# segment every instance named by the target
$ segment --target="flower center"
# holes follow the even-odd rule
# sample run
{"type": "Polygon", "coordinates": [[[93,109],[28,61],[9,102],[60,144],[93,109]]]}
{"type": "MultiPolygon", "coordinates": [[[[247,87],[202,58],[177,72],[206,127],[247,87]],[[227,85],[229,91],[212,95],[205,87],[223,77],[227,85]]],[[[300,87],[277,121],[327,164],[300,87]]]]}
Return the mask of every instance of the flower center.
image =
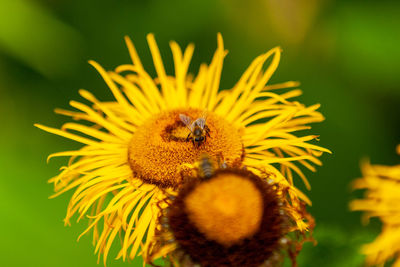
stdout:
{"type": "Polygon", "coordinates": [[[211,159],[217,162],[224,162],[231,167],[240,166],[244,156],[244,150],[240,135],[237,129],[224,119],[211,112],[207,112],[207,115],[205,123],[208,133],[202,128],[190,131],[180,117],[181,113],[194,121],[202,116],[203,110],[187,108],[174,110],[162,113],[148,121],[136,130],[129,145],[128,154],[129,163],[134,175],[145,182],[155,184],[163,188],[171,187],[175,188],[182,184],[184,177],[191,175],[192,171],[187,165],[196,163],[204,152],[208,154],[211,159]]]}
{"type": "Polygon", "coordinates": [[[189,219],[208,239],[216,241],[221,244],[227,246],[231,245],[254,234],[259,228],[263,214],[263,198],[259,189],[255,186],[251,180],[234,173],[226,172],[222,172],[212,179],[199,184],[185,199],[185,204],[189,219]]]}

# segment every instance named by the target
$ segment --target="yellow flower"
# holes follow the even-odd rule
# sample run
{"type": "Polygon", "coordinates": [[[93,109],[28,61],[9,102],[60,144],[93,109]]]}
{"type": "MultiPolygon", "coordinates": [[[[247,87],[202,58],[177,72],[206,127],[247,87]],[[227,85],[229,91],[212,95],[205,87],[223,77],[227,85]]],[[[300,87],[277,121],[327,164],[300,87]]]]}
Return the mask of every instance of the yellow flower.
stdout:
{"type": "MultiPolygon", "coordinates": [[[[195,79],[187,73],[194,49],[191,43],[183,52],[175,42],[170,43],[174,60],[175,76],[166,75],[161,56],[153,35],[149,33],[147,37],[157,75],[154,79],[146,72],[130,39],[125,38],[133,64],[120,65],[113,71],[105,71],[98,63],[90,61],[100,74],[114,95],[116,101],[106,102],[100,101],[87,91],[80,90],[81,96],[91,102],[91,106],[73,101],[69,103],[77,111],[55,110],[59,113],[85,123],[66,123],[59,129],[35,125],[46,131],[85,144],[78,150],[55,153],[48,157],[69,156],[70,160],[57,176],[49,180],[54,184],[56,192],[53,197],[75,188],[67,210],[65,221],[68,225],[72,216],[78,213],[78,220],[88,216],[90,225],[83,234],[93,229],[93,242],[99,257],[102,253],[105,262],[111,246],[116,237],[121,239],[122,246],[117,258],[134,258],[140,249],[142,255],[147,255],[150,243],[154,237],[157,219],[163,206],[157,205],[167,192],[174,192],[183,182],[183,178],[192,173],[192,166],[202,153],[207,153],[212,160],[225,162],[230,167],[246,165],[271,174],[274,180],[293,185],[293,172],[297,174],[309,189],[308,182],[296,162],[314,172],[314,164],[321,165],[317,157],[328,150],[309,143],[318,136],[312,135],[297,137],[293,132],[311,128],[306,124],[323,121],[324,117],[317,111],[319,104],[308,107],[290,99],[301,94],[301,90],[295,89],[279,94],[271,91],[299,86],[297,82],[287,82],[280,84],[266,85],[279,63],[281,52],[279,47],[274,48],[253,61],[233,88],[221,91],[219,85],[223,61],[227,53],[223,46],[222,36],[218,34],[218,47],[210,65],[202,64],[195,79]],[[186,127],[182,115],[193,121],[204,116],[208,133],[202,127],[201,138],[190,133],[191,124],[186,127]],[[270,66],[263,70],[268,61],[270,66]]],[[[308,198],[292,186],[290,192],[294,203],[300,198],[310,204],[308,198]]],[[[307,224],[300,219],[297,223],[299,228],[306,230],[307,224]]]]}
{"type": "MultiPolygon", "coordinates": [[[[350,204],[350,209],[356,211],[365,211],[363,220],[366,224],[371,217],[378,217],[382,223],[382,233],[371,243],[363,246],[362,253],[367,256],[366,261],[367,265],[380,265],[391,259],[395,258],[394,267],[400,267],[400,207],[398,204],[400,200],[400,165],[391,166],[377,165],[372,165],[368,162],[363,162],[362,167],[363,178],[358,179],[354,181],[353,186],[356,189],[366,189],[365,195],[364,199],[353,200],[350,204]]],[[[400,144],[397,148],[398,155],[400,153],[400,144]]]]}
{"type": "Polygon", "coordinates": [[[305,220],[313,227],[313,220],[305,210],[303,206],[297,207],[289,201],[287,192],[288,188],[269,179],[269,173],[259,176],[248,170],[241,168],[221,168],[214,171],[209,161],[202,159],[200,165],[198,175],[187,179],[185,185],[181,187],[176,197],[170,195],[165,201],[169,207],[161,212],[156,233],[156,238],[150,251],[152,254],[146,257],[150,262],[154,259],[164,255],[173,266],[192,266],[196,264],[200,266],[244,266],[248,267],[267,266],[280,266],[283,261],[285,249],[292,260],[292,265],[296,267],[296,257],[305,241],[313,241],[305,233],[299,230],[296,224],[298,218],[305,220]]]}

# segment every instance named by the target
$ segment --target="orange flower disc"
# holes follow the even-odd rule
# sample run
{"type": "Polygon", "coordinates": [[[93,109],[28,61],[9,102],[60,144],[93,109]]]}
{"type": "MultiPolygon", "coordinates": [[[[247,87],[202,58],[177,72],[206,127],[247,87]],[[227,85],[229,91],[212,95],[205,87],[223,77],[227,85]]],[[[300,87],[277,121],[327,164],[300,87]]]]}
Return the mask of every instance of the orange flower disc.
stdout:
{"type": "Polygon", "coordinates": [[[224,119],[211,112],[207,112],[206,124],[210,130],[205,142],[203,142],[199,145],[192,143],[187,137],[190,131],[179,118],[179,114],[183,114],[190,117],[194,120],[202,116],[203,111],[199,109],[186,108],[184,109],[178,109],[162,113],[149,120],[136,130],[129,145],[128,154],[128,159],[132,170],[135,176],[148,183],[155,184],[163,188],[171,187],[175,188],[182,184],[184,177],[191,174],[191,170],[188,166],[196,163],[203,153],[207,153],[211,159],[217,162],[224,162],[231,167],[240,166],[244,156],[244,151],[240,133],[238,129],[224,119]]]}
{"type": "Polygon", "coordinates": [[[208,239],[216,241],[226,246],[237,243],[240,240],[252,236],[259,228],[263,213],[263,197],[259,190],[251,180],[231,172],[222,172],[213,179],[204,182],[196,187],[186,198],[185,203],[188,216],[191,221],[208,239]]]}

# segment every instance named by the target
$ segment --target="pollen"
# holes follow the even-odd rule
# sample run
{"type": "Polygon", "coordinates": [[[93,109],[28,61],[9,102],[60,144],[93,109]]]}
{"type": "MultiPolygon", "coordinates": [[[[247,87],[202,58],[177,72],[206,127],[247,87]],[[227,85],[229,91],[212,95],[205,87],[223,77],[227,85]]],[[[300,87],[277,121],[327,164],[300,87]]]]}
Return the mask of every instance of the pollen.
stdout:
{"type": "Polygon", "coordinates": [[[188,216],[191,221],[208,239],[216,241],[225,246],[230,246],[245,238],[252,236],[259,228],[261,222],[263,210],[263,198],[258,188],[254,185],[252,181],[233,173],[221,173],[213,179],[205,182],[196,187],[187,197],[185,201],[188,216]]]}
{"type": "Polygon", "coordinates": [[[217,162],[224,162],[231,167],[240,166],[244,157],[244,151],[240,131],[230,123],[223,118],[211,112],[207,112],[206,124],[209,129],[209,135],[206,140],[198,144],[193,143],[188,137],[190,131],[181,120],[179,115],[183,114],[194,120],[202,116],[205,110],[188,108],[178,109],[163,112],[149,119],[142,125],[137,130],[133,135],[129,144],[128,151],[128,161],[134,176],[148,183],[154,184],[162,188],[177,188],[182,184],[184,177],[191,175],[191,170],[189,166],[195,164],[203,153],[209,154],[211,159],[217,162]]]}

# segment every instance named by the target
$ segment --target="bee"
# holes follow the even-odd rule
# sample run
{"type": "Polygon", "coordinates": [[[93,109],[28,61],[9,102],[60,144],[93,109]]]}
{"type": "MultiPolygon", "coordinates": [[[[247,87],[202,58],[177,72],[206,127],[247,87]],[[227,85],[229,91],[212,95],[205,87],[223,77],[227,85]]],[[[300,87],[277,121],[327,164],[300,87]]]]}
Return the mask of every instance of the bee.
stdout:
{"type": "Polygon", "coordinates": [[[207,154],[203,154],[200,159],[199,164],[199,169],[202,177],[206,178],[210,178],[213,174],[214,172],[214,168],[211,160],[207,154]]]}
{"type": "Polygon", "coordinates": [[[209,133],[210,129],[209,128],[206,124],[206,118],[207,116],[205,112],[204,112],[201,117],[200,117],[193,121],[191,118],[183,114],[179,114],[180,119],[184,124],[190,131],[186,139],[186,141],[187,141],[191,140],[194,146],[195,145],[200,146],[202,143],[206,141],[206,136],[210,137],[209,133]]]}

